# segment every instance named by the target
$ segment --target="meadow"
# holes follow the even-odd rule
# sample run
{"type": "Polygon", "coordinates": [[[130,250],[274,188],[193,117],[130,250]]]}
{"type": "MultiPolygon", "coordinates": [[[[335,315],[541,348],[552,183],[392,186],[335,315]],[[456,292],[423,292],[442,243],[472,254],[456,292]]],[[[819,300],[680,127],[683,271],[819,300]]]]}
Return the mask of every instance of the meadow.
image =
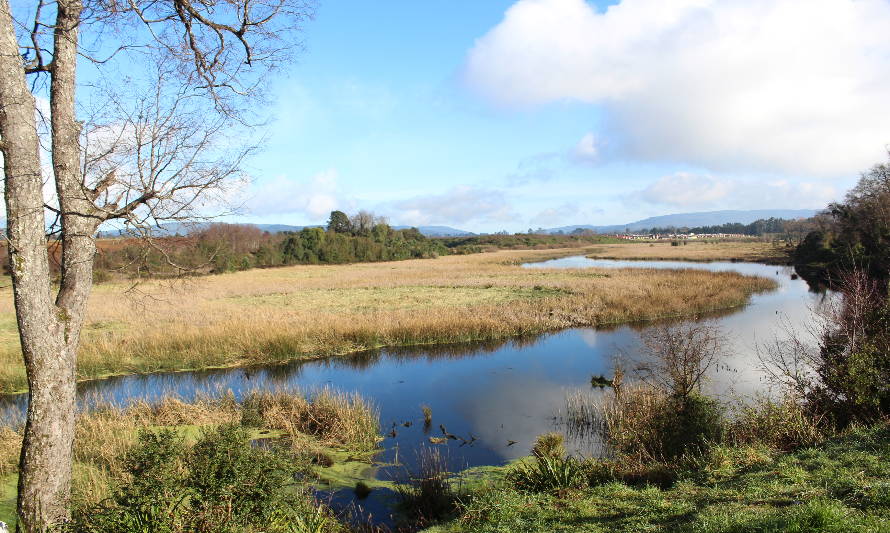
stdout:
{"type": "MultiPolygon", "coordinates": [[[[774,281],[732,273],[715,273],[696,270],[614,269],[531,270],[518,265],[523,262],[579,254],[583,249],[510,251],[392,262],[339,265],[308,265],[254,270],[176,280],[97,284],[91,297],[79,355],[78,379],[90,379],[116,374],[223,367],[321,357],[382,347],[486,340],[539,333],[570,327],[600,325],[694,315],[744,305],[753,293],[775,289],[774,281]]],[[[7,286],[0,291],[0,392],[22,391],[27,385],[20,355],[11,291],[7,286]]]]}
{"type": "Polygon", "coordinates": [[[704,241],[690,240],[685,243],[678,241],[680,245],[674,245],[669,241],[648,242],[642,241],[635,241],[618,244],[605,244],[597,246],[587,253],[589,258],[599,259],[640,260],[724,261],[759,262],[774,264],[788,264],[790,260],[790,249],[783,244],[757,240],[739,241],[704,241]]]}

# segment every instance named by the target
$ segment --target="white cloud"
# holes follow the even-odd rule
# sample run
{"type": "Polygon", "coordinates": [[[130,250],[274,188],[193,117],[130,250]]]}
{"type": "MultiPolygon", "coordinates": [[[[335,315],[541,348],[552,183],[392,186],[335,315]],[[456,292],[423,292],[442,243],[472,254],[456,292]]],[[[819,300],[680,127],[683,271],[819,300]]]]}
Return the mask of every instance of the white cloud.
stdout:
{"type": "Polygon", "coordinates": [[[798,182],[786,180],[740,180],[680,172],[660,178],[646,187],[629,195],[625,199],[628,203],[644,202],[651,204],[688,209],[692,208],[713,209],[732,207],[742,209],[769,208],[822,208],[830,202],[839,198],[838,189],[824,183],[798,182]]]}
{"type": "Polygon", "coordinates": [[[576,162],[583,163],[595,163],[599,160],[600,154],[600,140],[592,133],[586,133],[570,153],[571,159],[576,162]]]}
{"type": "Polygon", "coordinates": [[[391,207],[394,212],[394,218],[404,224],[414,225],[443,224],[466,225],[471,222],[511,222],[518,218],[514,212],[503,191],[469,186],[459,186],[441,194],[425,195],[394,202],[391,207]]]}
{"type": "Polygon", "coordinates": [[[285,176],[278,176],[273,179],[264,181],[254,186],[253,197],[246,203],[252,215],[262,216],[272,214],[295,213],[303,213],[314,219],[326,218],[332,210],[352,210],[356,202],[343,191],[338,184],[338,172],[332,168],[314,175],[306,181],[293,180],[285,176]]]}
{"type": "Polygon", "coordinates": [[[829,176],[854,173],[882,160],[890,135],[885,125],[890,123],[890,36],[890,2],[875,0],[625,0],[602,13],[583,0],[520,0],[507,11],[504,20],[476,42],[467,59],[464,75],[469,85],[500,104],[526,106],[568,100],[604,105],[607,127],[630,156],[654,160],[679,160],[718,169],[755,169],[829,176]]]}

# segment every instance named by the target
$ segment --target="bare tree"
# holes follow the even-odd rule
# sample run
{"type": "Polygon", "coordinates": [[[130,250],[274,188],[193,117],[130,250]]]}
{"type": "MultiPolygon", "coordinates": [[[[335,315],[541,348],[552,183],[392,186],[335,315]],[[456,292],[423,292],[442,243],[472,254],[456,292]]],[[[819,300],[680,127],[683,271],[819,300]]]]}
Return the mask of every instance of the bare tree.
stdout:
{"type": "Polygon", "coordinates": [[[870,276],[866,270],[859,269],[840,273],[834,285],[837,293],[827,298],[815,311],[813,320],[801,330],[793,328],[786,322],[771,344],[759,348],[759,355],[762,368],[768,377],[805,401],[809,410],[818,416],[828,416],[841,425],[854,420],[867,422],[884,417],[890,405],[890,396],[887,385],[890,381],[890,331],[887,327],[887,298],[884,293],[885,284],[870,276]]]}
{"type": "Polygon", "coordinates": [[[634,371],[644,381],[664,391],[682,401],[688,399],[690,395],[700,390],[707,373],[713,366],[726,356],[725,337],[720,328],[715,323],[694,321],[675,325],[664,325],[654,326],[641,334],[642,344],[639,355],[635,357],[634,371]]]}
{"type": "Polygon", "coordinates": [[[188,219],[205,212],[204,202],[236,175],[249,149],[226,146],[216,149],[232,128],[252,122],[250,107],[260,96],[269,71],[288,58],[295,42],[292,36],[312,10],[303,0],[161,0],[38,0],[11,8],[7,0],[0,0],[0,150],[3,154],[9,259],[22,351],[29,384],[29,403],[19,471],[18,524],[19,531],[44,531],[68,519],[75,412],[76,356],[86,303],[91,290],[96,233],[100,225],[117,220],[130,230],[146,235],[160,221],[188,219]],[[52,230],[61,246],[61,276],[58,289],[52,286],[48,262],[46,212],[53,214],[52,230]],[[42,169],[37,103],[49,99],[49,128],[46,141],[52,169],[42,169]],[[86,97],[103,99],[96,114],[83,113],[81,102],[86,97]],[[78,66],[90,66],[91,85],[78,84],[78,66]],[[45,202],[43,180],[52,182],[53,198],[45,202]],[[126,74],[143,72],[142,84],[126,79],[126,74]]]}

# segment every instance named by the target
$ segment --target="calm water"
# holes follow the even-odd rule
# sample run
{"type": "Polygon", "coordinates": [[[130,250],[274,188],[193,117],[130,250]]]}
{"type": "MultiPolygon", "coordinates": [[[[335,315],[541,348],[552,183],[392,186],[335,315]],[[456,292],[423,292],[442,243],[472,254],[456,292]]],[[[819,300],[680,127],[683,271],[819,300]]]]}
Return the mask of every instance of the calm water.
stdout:
{"type": "MultiPolygon", "coordinates": [[[[555,414],[563,407],[566,390],[580,388],[590,389],[590,375],[611,375],[612,357],[620,350],[632,351],[639,341],[639,329],[646,325],[630,325],[604,329],[572,329],[533,338],[484,343],[379,350],[346,357],[268,367],[116,377],[79,386],[84,403],[98,399],[124,404],[134,399],[156,399],[172,392],[187,400],[200,393],[218,394],[231,390],[237,397],[252,389],[286,386],[308,389],[329,386],[346,391],[356,391],[379,406],[383,433],[395,428],[395,437],[387,436],[378,461],[413,464],[419,446],[429,445],[428,436],[442,436],[440,426],[472,443],[452,440],[442,445],[452,470],[481,465],[497,465],[527,454],[536,435],[556,429],[555,414]],[[422,403],[432,407],[433,423],[428,432],[423,428],[422,403]]],[[[689,268],[738,272],[774,278],[780,285],[776,291],[752,297],[751,304],[715,317],[728,335],[733,356],[728,366],[715,373],[710,386],[719,396],[748,395],[766,387],[757,369],[757,344],[767,342],[778,332],[777,326],[780,316],[797,325],[804,323],[826,295],[810,291],[805,281],[792,278],[792,268],[745,263],[699,263],[592,260],[579,256],[526,265],[530,268],[614,268],[618,267],[689,268]]],[[[1,399],[0,408],[7,419],[22,411],[23,396],[1,399]]],[[[381,468],[377,474],[382,480],[399,474],[403,469],[381,468]]],[[[591,443],[571,441],[576,449],[591,454],[591,443]]],[[[347,502],[351,493],[342,492],[334,499],[347,502]]],[[[372,500],[364,504],[373,509],[381,504],[372,500]]]]}

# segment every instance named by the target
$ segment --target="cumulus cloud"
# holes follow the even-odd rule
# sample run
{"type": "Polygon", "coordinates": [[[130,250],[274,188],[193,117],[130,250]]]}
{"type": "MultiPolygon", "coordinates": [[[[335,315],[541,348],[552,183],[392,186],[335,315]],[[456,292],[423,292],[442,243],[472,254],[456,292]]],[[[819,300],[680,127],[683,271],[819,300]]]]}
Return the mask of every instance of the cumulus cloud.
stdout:
{"type": "Polygon", "coordinates": [[[685,161],[715,169],[763,170],[831,176],[856,172],[883,158],[883,148],[890,140],[886,126],[890,121],[890,57],[890,4],[884,0],[651,0],[624,0],[602,12],[584,0],[520,0],[507,11],[503,21],[478,40],[468,56],[464,72],[467,84],[501,104],[528,107],[567,99],[604,106],[607,129],[629,156],[654,160],[685,161]]]}
{"type": "Polygon", "coordinates": [[[464,186],[459,186],[441,194],[425,195],[394,202],[391,207],[397,213],[394,217],[402,223],[412,225],[444,224],[465,225],[471,222],[510,222],[518,219],[502,190],[464,186]]]}
{"type": "Polygon", "coordinates": [[[313,176],[307,180],[294,180],[282,175],[255,185],[252,198],[246,204],[252,215],[261,215],[291,213],[303,213],[314,219],[325,218],[333,209],[350,210],[355,207],[355,202],[343,192],[338,184],[338,172],[331,168],[313,176]]]}
{"type": "Polygon", "coordinates": [[[821,208],[839,197],[838,189],[824,183],[798,182],[787,180],[739,180],[682,172],[678,172],[660,178],[646,187],[629,195],[625,199],[628,203],[645,202],[649,204],[683,208],[703,208],[712,209],[725,207],[742,208],[821,208]]]}

